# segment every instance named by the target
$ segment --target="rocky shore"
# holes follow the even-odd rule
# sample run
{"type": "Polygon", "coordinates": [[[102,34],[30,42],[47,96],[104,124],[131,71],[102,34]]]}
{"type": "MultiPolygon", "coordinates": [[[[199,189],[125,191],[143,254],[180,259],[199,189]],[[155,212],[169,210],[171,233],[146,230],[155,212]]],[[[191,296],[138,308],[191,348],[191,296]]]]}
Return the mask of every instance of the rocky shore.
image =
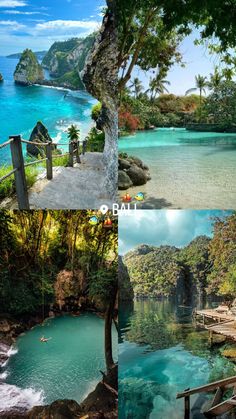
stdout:
{"type": "Polygon", "coordinates": [[[133,186],[140,186],[146,184],[151,178],[148,167],[137,157],[129,156],[125,153],[121,153],[119,157],[118,164],[118,190],[125,190],[133,186]]]}

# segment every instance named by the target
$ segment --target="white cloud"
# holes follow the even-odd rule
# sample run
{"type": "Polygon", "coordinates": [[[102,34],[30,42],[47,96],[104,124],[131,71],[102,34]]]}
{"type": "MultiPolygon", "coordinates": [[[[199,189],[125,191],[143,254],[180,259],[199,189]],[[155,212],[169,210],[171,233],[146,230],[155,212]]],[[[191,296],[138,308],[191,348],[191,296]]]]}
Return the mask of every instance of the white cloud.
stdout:
{"type": "Polygon", "coordinates": [[[85,29],[94,30],[98,27],[99,23],[96,21],[83,21],[63,20],[56,20],[52,21],[48,21],[44,23],[40,23],[36,25],[35,29],[39,31],[63,30],[80,29],[85,29]]]}
{"type": "Polygon", "coordinates": [[[22,7],[27,6],[27,3],[23,0],[0,0],[0,7],[10,7],[8,8],[22,7]]]}
{"type": "Polygon", "coordinates": [[[41,11],[30,12],[14,10],[4,10],[6,11],[1,12],[5,14],[22,15],[38,15],[38,14],[42,15],[49,16],[48,14],[40,12],[41,11]]]}
{"type": "Polygon", "coordinates": [[[2,26],[7,28],[8,30],[8,28],[12,30],[18,30],[26,27],[25,26],[25,25],[20,24],[16,21],[6,20],[0,20],[0,27],[2,26]]]}

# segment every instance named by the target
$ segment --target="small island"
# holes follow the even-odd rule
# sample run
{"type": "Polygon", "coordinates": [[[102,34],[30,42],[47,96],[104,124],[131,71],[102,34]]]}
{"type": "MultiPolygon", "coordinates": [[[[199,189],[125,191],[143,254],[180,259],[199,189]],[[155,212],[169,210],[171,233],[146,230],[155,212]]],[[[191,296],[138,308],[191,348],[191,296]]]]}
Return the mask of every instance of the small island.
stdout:
{"type": "Polygon", "coordinates": [[[24,50],[14,73],[14,77],[15,83],[27,86],[31,85],[43,80],[44,78],[44,74],[43,70],[36,57],[32,50],[28,49],[24,50]]]}

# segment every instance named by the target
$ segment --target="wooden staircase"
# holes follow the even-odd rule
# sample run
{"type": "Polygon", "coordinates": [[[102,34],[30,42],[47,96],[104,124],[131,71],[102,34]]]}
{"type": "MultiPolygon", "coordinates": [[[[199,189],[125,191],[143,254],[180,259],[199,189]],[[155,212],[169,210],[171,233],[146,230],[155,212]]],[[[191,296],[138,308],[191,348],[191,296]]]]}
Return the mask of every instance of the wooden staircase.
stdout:
{"type": "Polygon", "coordinates": [[[183,392],[177,393],[176,398],[184,398],[184,402],[185,410],[184,419],[190,419],[191,416],[190,396],[195,394],[202,393],[210,393],[214,392],[214,396],[210,403],[207,407],[205,411],[202,412],[206,418],[212,418],[229,412],[236,407],[236,376],[234,376],[192,389],[187,389],[183,392]],[[231,397],[224,400],[224,396],[226,392],[230,388],[234,391],[231,397]]]}

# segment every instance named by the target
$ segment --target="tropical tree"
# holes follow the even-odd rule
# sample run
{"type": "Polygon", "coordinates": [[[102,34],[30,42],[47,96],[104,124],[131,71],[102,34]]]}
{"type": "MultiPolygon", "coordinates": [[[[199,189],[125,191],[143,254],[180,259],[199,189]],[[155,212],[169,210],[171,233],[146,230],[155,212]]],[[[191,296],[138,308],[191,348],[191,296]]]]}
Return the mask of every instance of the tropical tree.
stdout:
{"type": "Polygon", "coordinates": [[[170,85],[170,82],[167,80],[158,76],[157,77],[151,78],[149,84],[149,89],[146,91],[151,93],[151,101],[152,101],[156,98],[157,94],[169,93],[168,92],[168,90],[165,85],[170,85]]]}
{"type": "Polygon", "coordinates": [[[78,126],[72,125],[68,128],[68,137],[71,142],[75,142],[79,140],[80,136],[80,130],[76,127],[78,126]]]}
{"type": "Polygon", "coordinates": [[[208,82],[206,77],[200,75],[196,75],[195,78],[196,87],[189,89],[186,91],[185,95],[187,95],[199,89],[199,93],[200,101],[199,106],[200,116],[200,120],[201,122],[202,108],[202,94],[206,92],[206,87],[208,87],[208,82]]]}
{"type": "Polygon", "coordinates": [[[139,95],[143,90],[143,87],[141,82],[138,77],[135,77],[132,82],[130,86],[130,87],[134,89],[133,93],[135,94],[135,98],[137,99],[139,95]]]}
{"type": "Polygon", "coordinates": [[[213,75],[211,72],[210,76],[210,80],[208,84],[208,88],[211,90],[215,90],[218,89],[222,81],[223,77],[223,76],[219,71],[217,67],[215,67],[213,75]]]}

